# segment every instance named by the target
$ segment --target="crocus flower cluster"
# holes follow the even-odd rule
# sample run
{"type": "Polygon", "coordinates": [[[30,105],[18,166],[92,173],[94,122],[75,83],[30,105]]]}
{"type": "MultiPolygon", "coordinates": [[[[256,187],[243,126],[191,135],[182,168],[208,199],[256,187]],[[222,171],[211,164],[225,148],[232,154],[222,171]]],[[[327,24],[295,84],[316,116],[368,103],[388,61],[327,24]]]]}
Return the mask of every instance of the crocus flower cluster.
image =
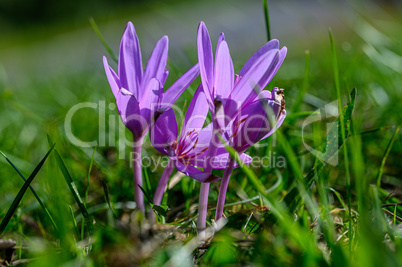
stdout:
{"type": "Polygon", "coordinates": [[[155,149],[169,157],[169,162],[162,175],[154,195],[154,204],[160,204],[169,178],[174,168],[201,182],[198,226],[201,230],[205,227],[209,188],[209,184],[221,178],[212,173],[213,169],[225,169],[220,188],[215,218],[217,222],[222,216],[224,203],[231,172],[240,165],[229,155],[221,141],[233,147],[240,155],[241,164],[250,164],[253,158],[243,153],[257,142],[271,135],[282,124],[286,115],[283,89],[275,88],[271,92],[263,89],[267,86],[281,65],[286,55],[286,47],[279,49],[279,41],[271,40],[259,49],[244,65],[238,74],[234,75],[234,69],[228,46],[223,33],[219,36],[214,59],[210,37],[205,24],[201,22],[198,28],[197,43],[199,64],[194,65],[165,92],[163,86],[168,74],[166,66],[168,39],[166,35],[157,43],[143,72],[138,39],[133,24],[128,23],[121,42],[118,67],[118,75],[110,68],[104,56],[104,63],[106,74],[115,97],[120,115],[124,124],[133,133],[135,194],[138,207],[144,212],[143,197],[138,185],[142,186],[141,169],[141,148],[143,139],[149,130],[151,142],[155,149]],[[194,80],[200,73],[201,81],[189,105],[179,134],[177,120],[171,106],[179,96],[194,80]],[[210,111],[212,122],[207,124],[206,119],[210,111]]]}

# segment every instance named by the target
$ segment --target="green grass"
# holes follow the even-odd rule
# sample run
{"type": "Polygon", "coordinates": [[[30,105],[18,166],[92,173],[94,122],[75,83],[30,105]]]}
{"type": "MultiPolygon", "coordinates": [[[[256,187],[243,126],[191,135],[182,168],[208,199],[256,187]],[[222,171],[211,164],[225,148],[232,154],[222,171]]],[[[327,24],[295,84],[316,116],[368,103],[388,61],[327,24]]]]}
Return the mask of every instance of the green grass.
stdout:
{"type": "MultiPolygon", "coordinates": [[[[400,90],[402,76],[398,64],[402,65],[401,55],[402,37],[399,33],[401,22],[391,18],[387,21],[357,17],[356,29],[343,36],[335,30],[329,36],[322,34],[322,41],[309,48],[309,52],[291,53],[270,85],[285,88],[288,117],[275,136],[261,142],[267,146],[249,148],[248,155],[269,155],[284,156],[286,164],[285,168],[249,167],[234,170],[229,185],[225,209],[226,223],[207,244],[199,247],[196,230],[197,207],[200,184],[188,177],[183,178],[165,194],[163,201],[170,209],[157,227],[150,228],[141,214],[134,210],[132,171],[129,160],[129,148],[124,151],[125,159],[119,159],[118,146],[104,146],[82,148],[73,146],[65,136],[64,119],[69,109],[77,103],[105,101],[104,115],[107,120],[105,126],[98,124],[98,110],[88,108],[79,111],[73,119],[73,133],[84,141],[97,140],[99,127],[105,130],[106,145],[111,141],[117,144],[122,132],[109,130],[110,115],[119,123],[117,111],[107,108],[114,100],[101,68],[83,73],[60,73],[44,81],[33,77],[21,88],[11,88],[6,81],[0,80],[0,148],[14,166],[2,158],[0,162],[1,195],[0,212],[2,237],[16,240],[19,247],[16,260],[30,259],[29,266],[56,266],[65,264],[85,266],[169,264],[187,266],[198,264],[205,266],[218,264],[275,266],[402,266],[401,239],[402,207],[400,194],[402,168],[400,162],[402,147],[400,132],[402,97],[400,90]],[[308,151],[302,140],[302,126],[308,115],[317,116],[317,109],[337,99],[341,115],[322,119],[304,128],[304,141],[318,151],[331,151],[318,158],[308,151]],[[57,144],[39,173],[37,164],[53,143],[57,144]],[[387,42],[380,42],[362,29],[375,29],[387,42]],[[338,158],[337,165],[327,164],[328,158],[338,158]],[[30,181],[34,194],[27,192],[30,181]],[[25,183],[19,176],[29,177],[25,183]]],[[[143,172],[147,179],[144,190],[153,193],[163,169],[152,164],[143,172]]],[[[212,226],[220,182],[211,185],[207,225],[212,226]]],[[[169,84],[189,65],[170,58],[172,72],[167,80],[169,84]]],[[[158,155],[146,139],[144,155],[158,155]]],[[[184,92],[179,101],[183,103],[190,101],[192,95],[184,92]]],[[[236,55],[232,55],[236,67],[241,64],[236,55]]],[[[290,44],[289,51],[298,46],[290,44]]],[[[271,29],[276,24],[270,19],[271,29]]]]}

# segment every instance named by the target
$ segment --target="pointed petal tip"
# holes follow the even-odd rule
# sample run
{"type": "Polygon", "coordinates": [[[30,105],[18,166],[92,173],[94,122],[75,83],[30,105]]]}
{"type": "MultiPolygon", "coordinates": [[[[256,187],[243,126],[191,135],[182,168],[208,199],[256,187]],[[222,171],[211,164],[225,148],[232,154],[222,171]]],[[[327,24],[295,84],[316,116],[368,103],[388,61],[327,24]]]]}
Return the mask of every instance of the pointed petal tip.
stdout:
{"type": "Polygon", "coordinates": [[[132,22],[130,21],[128,21],[126,25],[126,29],[129,28],[133,28],[134,30],[134,26],[132,22]]]}
{"type": "Polygon", "coordinates": [[[127,22],[124,32],[124,35],[132,33],[134,35],[136,35],[136,33],[134,25],[130,20],[129,22],[127,22]]]}
{"type": "Polygon", "coordinates": [[[138,35],[137,37],[136,31],[134,25],[130,20],[126,25],[123,35],[122,42],[125,36],[130,42],[133,39],[137,39],[138,41],[138,35]]]}
{"type": "Polygon", "coordinates": [[[213,64],[214,66],[213,57],[212,46],[209,34],[207,29],[203,23],[200,23],[197,35],[197,44],[198,58],[200,69],[201,81],[205,90],[208,91],[212,98],[213,90],[214,77],[213,74],[213,64]]]}
{"type": "Polygon", "coordinates": [[[222,32],[219,37],[219,40],[220,38],[223,42],[225,40],[225,36],[223,32],[222,32]]]}
{"type": "Polygon", "coordinates": [[[277,48],[275,49],[279,49],[279,40],[275,39],[270,40],[268,43],[272,44],[277,48]]]}
{"type": "MultiPolygon", "coordinates": [[[[161,48],[164,52],[167,58],[168,49],[169,45],[169,40],[167,35],[165,35],[157,42],[161,44],[161,48]]],[[[166,61],[165,64],[166,66],[166,61]]]]}
{"type": "Polygon", "coordinates": [[[202,20],[199,24],[197,32],[198,32],[198,35],[203,34],[201,33],[205,33],[208,34],[208,38],[209,37],[209,33],[205,23],[202,20]]]}
{"type": "Polygon", "coordinates": [[[169,41],[169,39],[167,35],[166,35],[165,35],[158,41],[162,41],[166,43],[167,45],[169,41]]]}
{"type": "Polygon", "coordinates": [[[287,47],[285,46],[283,47],[282,48],[279,52],[281,55],[286,56],[287,52],[287,47]]]}

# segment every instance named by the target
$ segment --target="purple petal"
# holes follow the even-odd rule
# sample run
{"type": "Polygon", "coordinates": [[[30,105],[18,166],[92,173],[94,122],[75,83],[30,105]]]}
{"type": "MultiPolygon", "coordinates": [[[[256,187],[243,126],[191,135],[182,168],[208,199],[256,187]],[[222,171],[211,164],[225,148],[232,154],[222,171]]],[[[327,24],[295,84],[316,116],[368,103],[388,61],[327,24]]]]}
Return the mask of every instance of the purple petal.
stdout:
{"type": "MultiPolygon", "coordinates": [[[[165,76],[165,70],[168,53],[168,37],[164,36],[159,40],[154,49],[147,63],[144,74],[142,79],[141,88],[147,85],[152,78],[156,78],[157,80],[162,81],[165,76]]],[[[139,100],[141,103],[141,99],[144,93],[141,89],[139,92],[139,100]]]]}
{"type": "Polygon", "coordinates": [[[171,106],[183,92],[194,80],[198,75],[199,73],[199,64],[197,63],[192,67],[185,73],[172,85],[170,87],[164,94],[163,98],[162,103],[161,102],[162,107],[167,108],[171,106]]]}
{"type": "Polygon", "coordinates": [[[269,41],[250,57],[248,61],[245,63],[243,67],[239,73],[239,76],[244,76],[245,74],[251,67],[258,58],[267,52],[274,49],[279,49],[279,41],[275,39],[272,39],[274,40],[269,41]]]}
{"type": "Polygon", "coordinates": [[[213,107],[213,101],[214,97],[213,92],[214,81],[213,72],[213,58],[211,41],[209,35],[208,31],[203,21],[201,21],[198,28],[197,44],[198,54],[198,58],[200,66],[200,72],[202,84],[205,91],[207,99],[209,104],[213,107]]]}
{"type": "MultiPolygon", "coordinates": [[[[244,153],[240,155],[240,158],[243,163],[244,164],[248,165],[252,163],[253,158],[250,156],[244,153]]],[[[240,165],[236,162],[234,166],[234,168],[240,167],[238,166],[240,165]]]]}
{"type": "Polygon", "coordinates": [[[167,69],[165,69],[164,75],[162,77],[160,81],[162,85],[164,85],[166,81],[169,74],[169,70],[167,69]]]}
{"type": "Polygon", "coordinates": [[[240,109],[239,108],[242,103],[238,103],[238,101],[235,101],[229,98],[224,101],[223,100],[224,110],[224,115],[225,123],[224,121],[223,125],[221,121],[220,124],[221,128],[225,128],[229,123],[231,121],[235,118],[240,109]]]}
{"type": "Polygon", "coordinates": [[[214,84],[216,95],[221,97],[222,99],[227,98],[230,94],[233,88],[234,80],[234,70],[232,61],[227,43],[223,39],[218,45],[216,53],[215,64],[215,75],[214,84]]]}
{"type": "Polygon", "coordinates": [[[148,123],[148,124],[151,123],[152,118],[152,114],[154,114],[156,110],[160,107],[160,100],[162,96],[163,92],[163,90],[162,86],[158,80],[154,78],[152,78],[148,84],[145,90],[145,92],[142,99],[139,104],[139,107],[141,111],[141,114],[145,119],[148,123]]]}
{"type": "Polygon", "coordinates": [[[198,132],[202,130],[209,108],[202,85],[200,84],[193,97],[190,103],[188,108],[183,122],[183,126],[181,134],[182,137],[188,133],[193,131],[198,132]]]}
{"type": "Polygon", "coordinates": [[[248,102],[244,101],[244,103],[243,103],[239,101],[235,101],[231,99],[226,99],[225,103],[224,104],[225,122],[225,126],[227,126],[229,121],[233,120],[239,113],[241,111],[248,105],[258,100],[264,99],[269,100],[267,99],[271,99],[272,95],[270,91],[266,90],[262,90],[257,96],[254,91],[250,92],[249,96],[246,98],[248,102]],[[251,96],[255,96],[254,100],[251,96]]]}
{"type": "Polygon", "coordinates": [[[252,145],[264,138],[272,134],[282,123],[286,112],[282,111],[283,115],[279,113],[281,109],[281,105],[278,101],[272,100],[268,100],[264,99],[256,101],[245,108],[242,114],[245,118],[244,122],[239,125],[237,130],[238,134],[234,137],[233,141],[234,147],[238,152],[243,152],[247,149],[252,145]],[[270,119],[276,120],[272,126],[270,119]],[[264,105],[261,101],[265,101],[264,105]],[[279,118],[282,121],[278,121],[279,118]]]}
{"type": "Polygon", "coordinates": [[[178,171],[179,171],[196,180],[204,183],[208,183],[216,181],[220,179],[220,177],[218,177],[210,173],[205,173],[191,165],[187,164],[186,165],[179,161],[175,161],[175,165],[178,171]]]}
{"type": "MultiPolygon", "coordinates": [[[[222,41],[225,41],[225,37],[223,31],[219,36],[217,43],[215,54],[215,60],[218,56],[218,49],[222,41]]],[[[216,66],[216,61],[215,63],[215,68],[216,66]]]]}
{"type": "Polygon", "coordinates": [[[124,124],[126,121],[127,116],[128,116],[133,113],[138,113],[139,115],[139,105],[136,99],[132,94],[132,93],[127,90],[123,88],[118,92],[118,94],[116,98],[116,102],[118,111],[122,118],[124,124]],[[127,104],[131,103],[131,105],[130,106],[127,104]]]}
{"type": "Polygon", "coordinates": [[[257,96],[255,100],[264,99],[264,98],[267,99],[271,99],[272,95],[270,91],[266,90],[264,90],[260,92],[258,96],[257,96]]]}
{"type": "Polygon", "coordinates": [[[120,81],[119,79],[111,67],[108,64],[107,59],[104,55],[103,60],[103,62],[106,75],[110,85],[112,91],[115,97],[116,98],[119,91],[121,87],[120,85],[120,81]]]}
{"type": "MultiPolygon", "coordinates": [[[[225,149],[226,152],[224,153],[218,154],[220,155],[215,156],[211,162],[213,170],[214,169],[223,169],[227,168],[230,159],[229,154],[225,149]]],[[[247,165],[251,164],[252,160],[252,158],[248,155],[243,153],[243,154],[240,155],[240,159],[242,163],[247,165]]],[[[239,167],[239,163],[235,162],[234,167],[234,168],[238,168],[239,167]]]]}
{"type": "MultiPolygon", "coordinates": [[[[281,66],[286,56],[287,52],[287,47],[283,47],[279,52],[279,60],[273,72],[272,77],[275,75],[281,66]]],[[[267,85],[269,82],[268,80],[267,85]]]]}
{"type": "Polygon", "coordinates": [[[218,50],[219,47],[221,42],[224,41],[225,41],[225,37],[223,31],[219,36],[217,43],[216,49],[215,58],[217,58],[217,54],[218,50]]]}
{"type": "Polygon", "coordinates": [[[170,151],[173,144],[178,138],[178,129],[176,120],[175,115],[173,109],[170,108],[160,115],[153,126],[150,131],[150,137],[151,143],[155,149],[164,154],[170,155],[170,151]]]}
{"type": "Polygon", "coordinates": [[[133,133],[134,137],[138,139],[144,135],[144,132],[148,125],[140,114],[139,104],[135,98],[130,92],[123,88],[119,92],[116,99],[117,108],[123,122],[129,130],[133,133]]]}
{"type": "Polygon", "coordinates": [[[138,38],[135,31],[134,25],[130,22],[128,22],[125,31],[121,40],[120,50],[119,57],[118,72],[121,84],[121,86],[129,91],[138,99],[138,92],[142,77],[142,63],[140,47],[138,38]]]}
{"type": "Polygon", "coordinates": [[[271,129],[269,122],[269,119],[265,116],[265,112],[260,114],[253,114],[249,119],[248,117],[243,127],[241,127],[236,137],[233,142],[235,149],[239,152],[243,152],[253,145],[258,142],[261,137],[271,129]]]}
{"type": "Polygon", "coordinates": [[[270,136],[271,135],[281,126],[283,122],[286,117],[286,110],[283,110],[280,115],[276,123],[276,124],[273,129],[269,131],[266,135],[261,138],[260,140],[262,140],[270,136]]]}
{"type": "Polygon", "coordinates": [[[278,53],[278,57],[277,61],[276,58],[273,60],[267,71],[266,76],[265,74],[259,82],[258,85],[261,91],[262,90],[269,84],[269,83],[275,75],[279,69],[283,62],[286,56],[287,52],[287,48],[285,47],[283,47],[278,53]]]}
{"type": "MultiPolygon", "coordinates": [[[[241,70],[242,77],[233,90],[231,98],[243,106],[247,105],[257,97],[258,92],[265,88],[268,83],[269,83],[280,67],[287,53],[287,48],[283,47],[280,51],[276,48],[268,49],[269,45],[258,50],[262,53],[256,53],[246,64],[245,71],[241,70]]],[[[276,47],[276,45],[271,47],[276,47]]]]}
{"type": "Polygon", "coordinates": [[[197,154],[198,154],[202,151],[209,146],[212,136],[213,125],[210,123],[201,130],[198,135],[198,141],[194,149],[194,153],[197,154]]]}
{"type": "Polygon", "coordinates": [[[244,104],[248,101],[253,100],[263,88],[262,85],[265,84],[268,79],[270,80],[274,75],[271,75],[275,68],[279,58],[278,51],[276,50],[270,50],[270,51],[259,57],[244,75],[237,84],[234,88],[230,97],[233,101],[244,104]],[[257,90],[257,92],[254,91],[257,90]]]}

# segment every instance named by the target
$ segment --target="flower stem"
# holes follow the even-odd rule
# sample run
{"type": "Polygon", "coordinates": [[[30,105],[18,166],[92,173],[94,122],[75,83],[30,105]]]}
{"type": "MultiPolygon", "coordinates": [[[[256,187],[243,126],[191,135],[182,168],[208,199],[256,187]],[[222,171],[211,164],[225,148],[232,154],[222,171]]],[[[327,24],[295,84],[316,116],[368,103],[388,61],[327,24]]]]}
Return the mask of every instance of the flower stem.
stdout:
{"type": "MultiPolygon", "coordinates": [[[[174,161],[170,159],[165,169],[164,170],[160,179],[153,198],[153,201],[155,205],[160,205],[162,201],[163,195],[165,191],[170,175],[171,175],[174,168],[174,161]]],[[[154,224],[156,220],[154,211],[152,209],[149,214],[149,223],[154,224]]]]}
{"type": "Polygon", "coordinates": [[[199,200],[199,205],[198,212],[199,212],[198,216],[197,227],[199,231],[205,230],[206,226],[207,209],[208,203],[209,188],[210,184],[208,183],[201,183],[200,193],[199,200]]]}
{"type": "Polygon", "coordinates": [[[143,187],[142,186],[142,161],[141,154],[142,148],[143,138],[140,139],[133,142],[133,169],[134,187],[135,199],[137,206],[141,211],[144,215],[145,213],[144,198],[143,193],[140,188],[139,186],[143,187]]]}
{"type": "Polygon", "coordinates": [[[221,182],[220,188],[217,205],[215,219],[216,222],[222,218],[223,211],[225,202],[226,194],[231,173],[234,166],[234,161],[231,157],[228,164],[228,165],[224,172],[221,182]]]}
{"type": "MultiPolygon", "coordinates": [[[[209,183],[201,183],[199,202],[197,227],[200,232],[206,228],[206,222],[208,202],[209,188],[209,183]]],[[[216,129],[219,129],[219,127],[216,120],[214,118],[213,128],[213,132],[208,151],[207,162],[206,166],[204,170],[205,173],[212,173],[212,160],[216,153],[217,147],[219,140],[217,136],[216,129]]]]}
{"type": "Polygon", "coordinates": [[[169,159],[169,161],[167,165],[162,174],[155,192],[153,200],[155,205],[160,205],[170,176],[171,175],[174,168],[174,164],[173,160],[169,159]]]}

